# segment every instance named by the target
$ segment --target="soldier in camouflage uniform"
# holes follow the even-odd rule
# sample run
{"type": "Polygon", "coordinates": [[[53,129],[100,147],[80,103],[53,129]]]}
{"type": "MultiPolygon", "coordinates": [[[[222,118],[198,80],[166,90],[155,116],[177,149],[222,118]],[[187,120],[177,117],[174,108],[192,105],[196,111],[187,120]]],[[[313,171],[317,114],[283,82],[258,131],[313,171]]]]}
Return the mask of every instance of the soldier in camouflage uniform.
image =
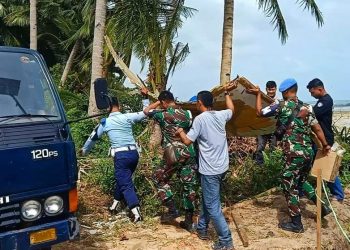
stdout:
{"type": "MultiPolygon", "coordinates": [[[[285,230],[300,233],[305,231],[301,221],[301,213],[299,203],[299,193],[298,186],[301,186],[309,199],[316,203],[316,197],[314,189],[307,180],[311,166],[313,156],[311,130],[317,135],[318,139],[322,142],[324,153],[326,153],[330,150],[330,146],[328,145],[322,130],[315,117],[312,106],[302,103],[297,97],[297,82],[293,79],[287,79],[281,83],[279,90],[285,100],[264,109],[261,108],[261,95],[258,88],[249,92],[257,93],[257,107],[258,115],[265,116],[270,116],[275,115],[277,119],[277,126],[275,134],[277,138],[281,139],[282,143],[282,147],[285,164],[281,178],[283,191],[285,195],[289,211],[291,218],[291,222],[282,223],[278,226],[285,230]]],[[[322,207],[322,217],[330,213],[329,208],[324,205],[322,207]]]]}
{"type": "Polygon", "coordinates": [[[162,215],[161,220],[164,222],[171,220],[179,216],[179,213],[174,205],[173,194],[169,182],[172,176],[176,174],[183,185],[182,200],[183,206],[185,210],[185,221],[180,221],[180,226],[192,232],[193,228],[193,223],[192,219],[195,208],[195,204],[197,200],[196,190],[198,189],[197,172],[196,156],[193,144],[187,146],[181,142],[180,138],[174,134],[178,128],[182,128],[188,131],[191,125],[192,119],[190,111],[184,110],[176,106],[172,93],[168,91],[164,91],[160,93],[157,101],[144,110],[145,113],[149,115],[151,110],[160,105],[164,109],[163,111],[155,112],[152,116],[155,121],[157,121],[161,128],[163,137],[162,145],[164,149],[171,144],[175,147],[175,151],[178,161],[173,165],[167,165],[165,160],[163,160],[161,166],[155,171],[154,176],[158,190],[158,195],[162,202],[168,209],[168,213],[162,215]]]}

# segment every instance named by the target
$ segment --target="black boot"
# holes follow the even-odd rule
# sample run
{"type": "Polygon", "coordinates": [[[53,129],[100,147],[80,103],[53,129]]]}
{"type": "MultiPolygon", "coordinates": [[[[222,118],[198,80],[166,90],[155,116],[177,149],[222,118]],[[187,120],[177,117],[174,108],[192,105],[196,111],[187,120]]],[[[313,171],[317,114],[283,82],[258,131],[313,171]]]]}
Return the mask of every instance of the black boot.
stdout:
{"type": "MultiPolygon", "coordinates": [[[[323,218],[332,212],[332,211],[328,206],[323,203],[321,205],[321,218],[323,218]]],[[[316,194],[315,196],[311,198],[311,202],[312,200],[316,206],[317,204],[317,199],[316,194]]]]}
{"type": "Polygon", "coordinates": [[[161,221],[161,223],[166,223],[171,221],[175,219],[180,216],[180,215],[177,209],[176,208],[175,204],[173,199],[170,199],[166,201],[165,200],[164,205],[168,208],[168,212],[164,214],[162,214],[160,219],[161,221]]]}
{"type": "Polygon", "coordinates": [[[298,233],[303,233],[304,231],[304,229],[301,220],[301,215],[296,215],[298,216],[291,216],[291,222],[287,222],[279,224],[279,227],[284,230],[293,232],[298,233]]]}
{"type": "Polygon", "coordinates": [[[185,215],[185,219],[184,221],[180,221],[180,227],[192,233],[193,231],[194,233],[195,229],[193,221],[193,210],[186,210],[185,215]]]}

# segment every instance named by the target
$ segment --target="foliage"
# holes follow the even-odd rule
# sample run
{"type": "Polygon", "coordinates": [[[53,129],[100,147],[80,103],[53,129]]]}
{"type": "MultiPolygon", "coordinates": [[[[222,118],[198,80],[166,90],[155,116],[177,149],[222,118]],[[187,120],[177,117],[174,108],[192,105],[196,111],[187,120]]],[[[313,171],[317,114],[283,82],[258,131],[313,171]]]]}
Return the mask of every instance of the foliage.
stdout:
{"type": "Polygon", "coordinates": [[[249,154],[242,163],[237,165],[234,161],[230,169],[230,174],[226,178],[226,182],[223,186],[223,193],[226,200],[234,202],[247,198],[253,195],[258,194],[267,190],[280,184],[280,174],[283,166],[283,162],[282,153],[280,150],[275,150],[264,155],[265,161],[265,166],[258,166],[249,154]]]}
{"type": "MultiPolygon", "coordinates": [[[[271,18],[271,22],[274,26],[274,29],[278,29],[278,34],[280,39],[283,44],[287,41],[288,35],[286,23],[283,14],[279,5],[279,0],[258,0],[258,8],[262,10],[267,17],[271,18]]],[[[322,13],[319,9],[317,5],[315,0],[297,0],[296,3],[302,8],[310,11],[313,16],[314,16],[319,27],[324,24],[322,13]]]]}

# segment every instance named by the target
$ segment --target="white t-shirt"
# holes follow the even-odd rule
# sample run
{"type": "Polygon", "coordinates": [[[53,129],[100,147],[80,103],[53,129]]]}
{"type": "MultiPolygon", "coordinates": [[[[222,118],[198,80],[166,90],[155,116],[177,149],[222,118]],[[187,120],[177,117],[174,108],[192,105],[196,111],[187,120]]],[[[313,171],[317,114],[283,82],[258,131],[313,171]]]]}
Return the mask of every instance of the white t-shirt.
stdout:
{"type": "Polygon", "coordinates": [[[197,139],[199,150],[199,172],[204,175],[216,175],[221,174],[228,170],[229,166],[229,160],[228,149],[225,126],[227,122],[231,119],[233,114],[232,110],[228,109],[227,110],[217,111],[206,111],[202,113],[195,118],[191,129],[187,134],[188,139],[193,142],[197,139]]]}

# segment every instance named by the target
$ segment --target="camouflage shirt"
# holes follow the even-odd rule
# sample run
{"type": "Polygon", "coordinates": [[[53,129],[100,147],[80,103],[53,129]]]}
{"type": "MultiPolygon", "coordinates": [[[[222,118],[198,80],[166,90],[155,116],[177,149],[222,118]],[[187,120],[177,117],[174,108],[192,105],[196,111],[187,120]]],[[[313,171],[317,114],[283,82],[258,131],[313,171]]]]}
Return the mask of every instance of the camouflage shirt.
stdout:
{"type": "MultiPolygon", "coordinates": [[[[298,114],[294,118],[288,127],[286,132],[283,137],[282,142],[283,152],[289,152],[297,156],[299,155],[310,154],[310,151],[312,151],[312,147],[311,126],[312,126],[318,123],[314,113],[311,105],[303,104],[298,114]],[[306,113],[306,116],[300,117],[302,112],[306,113]]],[[[290,116],[293,115],[293,112],[298,104],[299,101],[289,100],[284,102],[284,105],[280,105],[280,107],[277,111],[276,117],[278,120],[279,124],[287,124],[290,116]]]]}
{"type": "Polygon", "coordinates": [[[153,117],[159,124],[161,128],[163,136],[163,141],[162,146],[165,147],[170,143],[176,146],[177,152],[176,152],[180,158],[180,162],[183,162],[190,158],[195,158],[195,151],[192,143],[188,146],[184,145],[178,135],[174,135],[178,128],[183,128],[187,132],[190,128],[192,121],[192,116],[190,111],[181,109],[182,108],[177,108],[169,107],[167,110],[160,112],[155,113],[153,117]]]}

